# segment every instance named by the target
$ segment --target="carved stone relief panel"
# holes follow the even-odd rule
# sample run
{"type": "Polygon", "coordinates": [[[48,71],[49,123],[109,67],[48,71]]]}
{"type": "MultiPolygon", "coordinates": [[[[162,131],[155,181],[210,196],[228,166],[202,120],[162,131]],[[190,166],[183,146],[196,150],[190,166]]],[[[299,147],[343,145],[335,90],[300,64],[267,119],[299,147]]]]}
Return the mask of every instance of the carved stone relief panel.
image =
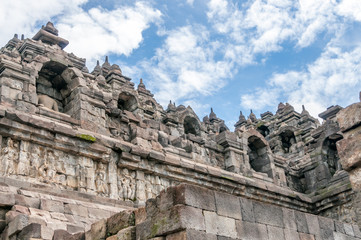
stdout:
{"type": "Polygon", "coordinates": [[[7,176],[16,175],[18,171],[17,170],[18,165],[19,161],[19,141],[13,140],[12,138],[8,137],[2,139],[1,148],[0,162],[2,167],[0,171],[2,176],[7,176]]]}
{"type": "Polygon", "coordinates": [[[156,175],[150,174],[145,174],[139,171],[138,172],[124,168],[121,168],[117,170],[118,172],[118,193],[119,199],[124,200],[136,201],[141,202],[145,202],[147,199],[154,198],[163,190],[169,187],[178,184],[175,182],[170,180],[156,175]]]}
{"type": "Polygon", "coordinates": [[[131,171],[125,168],[121,169],[118,169],[118,191],[119,199],[126,200],[130,200],[134,201],[135,199],[136,188],[135,171],[131,171]]]}
{"type": "Polygon", "coordinates": [[[100,162],[96,164],[95,177],[95,185],[97,193],[101,196],[108,196],[109,194],[109,187],[107,173],[107,166],[103,163],[100,162]]]}

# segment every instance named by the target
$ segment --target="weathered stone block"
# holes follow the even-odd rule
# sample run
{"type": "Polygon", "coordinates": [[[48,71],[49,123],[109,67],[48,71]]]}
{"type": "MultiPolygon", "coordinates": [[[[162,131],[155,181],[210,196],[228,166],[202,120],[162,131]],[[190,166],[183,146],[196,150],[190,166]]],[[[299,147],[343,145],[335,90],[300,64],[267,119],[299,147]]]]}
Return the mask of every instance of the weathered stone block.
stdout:
{"type": "Polygon", "coordinates": [[[40,204],[40,209],[45,210],[51,212],[55,212],[64,213],[64,206],[63,202],[57,201],[46,199],[41,199],[40,204]]]}
{"type": "Polygon", "coordinates": [[[228,237],[235,238],[237,237],[237,233],[236,228],[235,219],[221,216],[218,216],[217,227],[217,231],[219,236],[224,236],[228,237]]]}
{"type": "Polygon", "coordinates": [[[134,226],[130,226],[130,227],[125,228],[119,231],[116,235],[117,238],[114,239],[121,240],[134,240],[136,236],[135,235],[135,228],[134,226]]]}
{"type": "Polygon", "coordinates": [[[85,232],[84,231],[84,227],[82,223],[77,223],[80,224],[80,225],[67,224],[67,231],[72,234],[77,233],[85,232]]]}
{"type": "Polygon", "coordinates": [[[88,209],[85,207],[81,205],[75,204],[65,204],[64,209],[64,213],[75,215],[81,216],[84,217],[88,217],[88,209]]]}
{"type": "Polygon", "coordinates": [[[134,226],[135,224],[135,216],[133,211],[123,211],[121,212],[116,214],[107,219],[107,224],[106,222],[107,228],[107,233],[111,235],[113,235],[115,234],[122,229],[126,228],[130,226],[134,226]]]}
{"type": "Polygon", "coordinates": [[[110,212],[105,210],[93,208],[88,208],[88,215],[90,218],[103,219],[109,218],[111,214],[110,212]]]}
{"type": "Polygon", "coordinates": [[[7,224],[12,221],[13,221],[15,217],[21,214],[20,212],[14,211],[8,211],[5,215],[5,219],[7,224]]]}
{"type": "Polygon", "coordinates": [[[254,209],[255,221],[259,223],[262,223],[283,228],[283,212],[281,208],[272,205],[260,203],[259,202],[255,202],[253,203],[254,209]]]}
{"type": "Polygon", "coordinates": [[[328,230],[333,231],[335,230],[334,221],[331,219],[319,216],[318,215],[319,225],[321,229],[325,229],[328,230]]]}
{"type": "Polygon", "coordinates": [[[203,214],[205,219],[205,223],[206,231],[207,233],[216,234],[218,233],[218,228],[217,230],[218,222],[218,217],[217,213],[209,211],[203,211],[203,214]]]}
{"type": "MultiPolygon", "coordinates": [[[[299,233],[299,239],[302,240],[315,240],[315,239],[314,235],[305,233],[299,233]]],[[[328,240],[328,238],[326,239],[328,240]]]]}
{"type": "Polygon", "coordinates": [[[242,239],[253,240],[268,239],[267,229],[266,225],[262,224],[246,222],[238,221],[236,221],[236,227],[238,235],[238,238],[242,239]]]}
{"type": "Polygon", "coordinates": [[[309,214],[305,214],[306,219],[307,223],[308,230],[310,234],[319,235],[320,235],[320,228],[318,220],[318,217],[314,215],[309,214]]]}
{"type": "Polygon", "coordinates": [[[353,226],[353,230],[356,237],[361,238],[361,233],[360,228],[356,225],[351,225],[353,226]]]}
{"type": "Polygon", "coordinates": [[[44,225],[42,225],[35,223],[31,223],[22,229],[22,231],[18,234],[17,238],[20,239],[38,238],[46,240],[52,240],[53,238],[53,230],[44,225]]]}
{"type": "Polygon", "coordinates": [[[240,198],[241,207],[242,219],[243,221],[254,222],[255,222],[253,206],[252,201],[248,199],[242,198],[240,198]]]}
{"type": "Polygon", "coordinates": [[[295,211],[295,218],[298,232],[307,233],[309,233],[306,217],[305,213],[297,211],[295,211]]]}
{"type": "Polygon", "coordinates": [[[11,206],[15,205],[15,195],[11,193],[1,193],[0,196],[0,207],[7,206],[11,206]]]}
{"type": "Polygon", "coordinates": [[[153,237],[167,234],[172,232],[176,232],[185,229],[192,229],[205,231],[204,217],[201,209],[194,208],[189,206],[178,205],[164,212],[155,212],[151,219],[148,214],[148,220],[145,221],[136,226],[137,239],[145,239],[153,237]]]}
{"type": "Polygon", "coordinates": [[[300,240],[299,235],[297,231],[292,229],[286,229],[288,228],[284,229],[284,232],[285,240],[300,240]]]}
{"type": "Polygon", "coordinates": [[[354,236],[353,228],[351,224],[345,223],[344,222],[344,226],[345,234],[346,234],[350,236],[354,236]]]}
{"type": "Polygon", "coordinates": [[[192,185],[181,185],[177,187],[176,187],[174,192],[175,198],[175,204],[182,204],[187,205],[198,208],[211,211],[215,211],[216,210],[216,206],[215,201],[214,192],[205,188],[200,187],[192,185]]]}
{"type": "Polygon", "coordinates": [[[335,221],[334,220],[335,225],[335,229],[336,231],[344,234],[345,232],[344,227],[343,223],[344,224],[343,222],[335,221]]]}
{"type": "Polygon", "coordinates": [[[144,207],[140,208],[139,208],[134,211],[135,217],[135,223],[136,225],[146,220],[147,215],[146,211],[144,207]]]}
{"type": "Polygon", "coordinates": [[[218,214],[223,216],[230,217],[241,220],[242,218],[240,202],[239,198],[233,195],[228,194],[221,192],[215,192],[215,196],[217,212],[218,214]]]}
{"type": "Polygon", "coordinates": [[[320,231],[321,233],[321,235],[320,235],[322,239],[333,240],[334,240],[333,235],[333,231],[330,229],[322,229],[321,227],[320,231]]]}
{"type": "Polygon", "coordinates": [[[14,211],[29,215],[30,213],[29,209],[26,207],[19,205],[14,205],[11,210],[14,211]]]}
{"type": "Polygon", "coordinates": [[[282,228],[271,226],[268,225],[267,227],[268,235],[268,239],[271,240],[287,240],[289,239],[285,239],[283,228],[282,228]]]}
{"type": "Polygon", "coordinates": [[[106,236],[106,220],[104,219],[102,219],[97,222],[92,224],[91,227],[91,229],[87,232],[85,234],[85,240],[104,240],[106,236]]]}
{"type": "Polygon", "coordinates": [[[285,229],[289,229],[296,230],[297,232],[297,227],[295,219],[295,214],[294,210],[289,209],[285,208],[282,208],[283,214],[283,221],[285,229]]]}
{"type": "Polygon", "coordinates": [[[11,236],[19,232],[25,227],[29,224],[29,218],[27,215],[23,214],[20,214],[16,216],[12,221],[8,223],[8,231],[7,229],[8,236],[11,236]]]}
{"type": "Polygon", "coordinates": [[[62,221],[68,221],[68,220],[63,213],[54,212],[50,212],[50,215],[52,219],[54,219],[62,221]]]}

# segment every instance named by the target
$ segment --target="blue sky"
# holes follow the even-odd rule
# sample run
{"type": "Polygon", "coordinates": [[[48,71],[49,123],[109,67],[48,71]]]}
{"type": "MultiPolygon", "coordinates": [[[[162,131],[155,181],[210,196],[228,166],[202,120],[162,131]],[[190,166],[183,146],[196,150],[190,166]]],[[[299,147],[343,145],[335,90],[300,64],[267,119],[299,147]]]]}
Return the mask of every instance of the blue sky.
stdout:
{"type": "Polygon", "coordinates": [[[330,106],[338,104],[344,107],[358,100],[358,94],[361,89],[361,0],[255,0],[251,1],[215,0],[160,0],[156,1],[104,0],[35,0],[31,1],[19,0],[5,0],[0,10],[0,45],[3,46],[16,33],[32,37],[41,26],[51,19],[59,31],[59,35],[71,41],[65,50],[87,59],[87,66],[91,72],[97,60],[103,61],[108,54],[111,63],[119,64],[124,75],[131,77],[136,85],[142,77],[145,84],[155,95],[156,100],[165,107],[170,100],[193,108],[201,119],[213,108],[218,117],[223,118],[231,129],[238,118],[240,109],[248,117],[251,108],[258,115],[266,111],[275,112],[279,102],[290,102],[299,112],[303,103],[313,117],[330,106]]]}

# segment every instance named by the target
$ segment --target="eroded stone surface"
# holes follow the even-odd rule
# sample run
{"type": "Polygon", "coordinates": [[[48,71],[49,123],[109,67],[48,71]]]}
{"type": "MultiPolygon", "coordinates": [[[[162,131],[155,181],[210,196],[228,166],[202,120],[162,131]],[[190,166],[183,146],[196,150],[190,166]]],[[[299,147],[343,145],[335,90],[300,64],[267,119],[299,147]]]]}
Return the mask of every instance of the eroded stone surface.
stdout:
{"type": "MultiPolygon", "coordinates": [[[[288,103],[280,103],[276,113],[266,112],[259,119],[253,112],[246,118],[241,112],[233,133],[213,110],[201,121],[190,106],[176,105],[171,101],[165,110],[154,98],[142,79],[136,88],[129,77],[124,76],[119,66],[110,64],[108,58],[89,72],[85,65],[85,60],[63,50],[69,42],[59,36],[56,27],[49,22],[31,39],[19,39],[15,36],[0,51],[0,192],[1,227],[7,236],[19,234],[26,226],[29,232],[45,232],[41,226],[46,225],[51,233],[61,229],[71,234],[85,231],[98,238],[105,238],[104,231],[113,234],[136,223],[136,231],[158,238],[167,236],[152,236],[175,231],[173,238],[212,237],[236,239],[235,233],[262,236],[264,229],[269,230],[269,237],[289,235],[298,230],[295,238],[312,239],[319,235],[329,237],[335,231],[344,234],[350,233],[356,223],[361,225],[360,163],[361,159],[360,102],[347,107],[332,106],[319,115],[325,121],[321,124],[304,109],[300,114],[288,103]],[[108,218],[122,210],[146,205],[146,210],[135,213],[135,223],[118,225],[122,214],[114,215],[104,226],[98,220],[108,218]],[[320,232],[315,217],[307,213],[314,213],[339,220],[350,225],[334,228],[326,227],[323,220],[319,222],[320,232]],[[205,186],[209,189],[183,186],[163,192],[184,182],[205,186]],[[165,227],[153,227],[162,222],[163,217],[171,222],[165,227]],[[247,224],[258,229],[256,233],[243,229],[247,224]],[[163,197],[152,200],[162,192],[163,197]],[[280,233],[283,228],[291,230],[280,233]]],[[[59,230],[59,237],[67,235],[59,230]]]]}

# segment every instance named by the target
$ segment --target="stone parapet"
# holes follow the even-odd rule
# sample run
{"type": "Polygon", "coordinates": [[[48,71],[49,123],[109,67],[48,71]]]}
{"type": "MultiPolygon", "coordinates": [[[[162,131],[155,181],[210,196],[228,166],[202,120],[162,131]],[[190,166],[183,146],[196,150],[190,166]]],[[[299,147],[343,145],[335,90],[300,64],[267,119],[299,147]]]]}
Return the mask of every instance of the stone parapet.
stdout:
{"type": "Polygon", "coordinates": [[[196,186],[183,184],[178,186],[169,188],[154,199],[148,200],[145,208],[141,208],[134,211],[124,211],[109,218],[92,224],[90,230],[80,235],[67,235],[73,239],[142,240],[150,239],[155,240],[191,240],[228,239],[243,240],[247,239],[262,240],[270,239],[285,240],[295,239],[300,240],[308,239],[329,240],[345,239],[350,240],[361,239],[361,233],[358,226],[302,212],[263,203],[240,197],[236,197],[225,193],[196,186]]]}

